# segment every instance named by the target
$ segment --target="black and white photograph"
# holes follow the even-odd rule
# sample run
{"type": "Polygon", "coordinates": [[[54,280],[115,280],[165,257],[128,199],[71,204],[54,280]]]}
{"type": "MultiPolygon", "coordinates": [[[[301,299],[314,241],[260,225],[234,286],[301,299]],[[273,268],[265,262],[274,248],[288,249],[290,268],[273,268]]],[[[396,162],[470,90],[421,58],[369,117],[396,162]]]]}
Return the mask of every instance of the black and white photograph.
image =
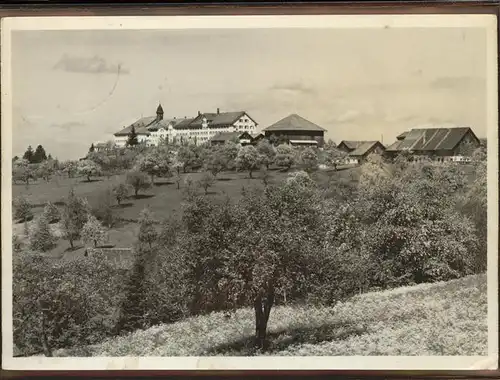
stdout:
{"type": "Polygon", "coordinates": [[[15,18],[2,20],[2,279],[3,361],[13,369],[233,369],[237,368],[378,369],[491,369],[498,365],[498,97],[496,17],[485,15],[382,15],[374,16],[262,16],[15,18]]]}

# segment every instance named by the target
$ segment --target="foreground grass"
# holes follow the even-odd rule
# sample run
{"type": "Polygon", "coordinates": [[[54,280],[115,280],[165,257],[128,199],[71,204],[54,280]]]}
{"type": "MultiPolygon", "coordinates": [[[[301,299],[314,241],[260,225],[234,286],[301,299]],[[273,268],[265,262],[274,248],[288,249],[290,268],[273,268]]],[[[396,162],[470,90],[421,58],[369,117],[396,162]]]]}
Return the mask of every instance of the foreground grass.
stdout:
{"type": "MultiPolygon", "coordinates": [[[[268,329],[272,347],[266,355],[317,356],[383,355],[485,355],[487,348],[487,310],[486,275],[477,275],[443,283],[427,284],[356,296],[347,302],[339,304],[332,308],[317,308],[284,306],[272,310],[268,329]]],[[[240,308],[230,319],[226,319],[219,313],[190,318],[174,324],[157,326],[143,331],[137,331],[126,336],[115,338],[84,350],[58,352],[60,356],[88,355],[93,356],[150,356],[263,355],[252,348],[253,322],[253,310],[240,308]]]]}

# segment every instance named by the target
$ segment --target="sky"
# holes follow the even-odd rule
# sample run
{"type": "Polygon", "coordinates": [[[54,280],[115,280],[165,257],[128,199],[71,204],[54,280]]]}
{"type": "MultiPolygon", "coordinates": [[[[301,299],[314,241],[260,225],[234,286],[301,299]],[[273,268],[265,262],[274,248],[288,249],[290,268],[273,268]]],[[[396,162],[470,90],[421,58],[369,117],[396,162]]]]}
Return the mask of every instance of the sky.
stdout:
{"type": "Polygon", "coordinates": [[[234,111],[244,110],[259,123],[259,130],[294,112],[326,129],[326,137],[338,143],[342,140],[381,140],[385,144],[391,144],[402,131],[428,123],[450,123],[470,126],[479,137],[486,136],[486,29],[469,28],[391,28],[370,29],[235,29],[147,30],[18,31],[12,32],[13,154],[22,155],[28,146],[43,145],[47,152],[60,159],[76,159],[84,156],[92,142],[111,140],[114,133],[143,116],[154,116],[160,101],[166,118],[196,116],[197,112],[234,111]]]}

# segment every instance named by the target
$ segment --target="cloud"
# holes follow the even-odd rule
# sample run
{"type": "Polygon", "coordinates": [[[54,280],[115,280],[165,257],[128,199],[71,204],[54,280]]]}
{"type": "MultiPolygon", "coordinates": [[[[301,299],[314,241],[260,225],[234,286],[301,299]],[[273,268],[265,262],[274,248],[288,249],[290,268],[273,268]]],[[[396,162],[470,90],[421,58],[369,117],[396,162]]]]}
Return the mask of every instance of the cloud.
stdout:
{"type": "Polygon", "coordinates": [[[435,89],[445,89],[466,88],[476,86],[486,82],[479,78],[463,76],[464,77],[440,77],[431,82],[431,87],[435,89]]]}
{"type": "Polygon", "coordinates": [[[129,70],[125,68],[120,64],[115,64],[109,63],[103,58],[98,56],[90,57],[83,57],[69,56],[65,54],[61,58],[54,66],[53,69],[76,73],[82,73],[99,74],[103,73],[120,74],[128,74],[129,70]]]}
{"type": "Polygon", "coordinates": [[[58,123],[53,123],[49,126],[53,128],[58,128],[68,130],[76,128],[80,128],[84,126],[85,126],[85,124],[81,122],[75,121],[68,121],[70,122],[58,123]]]}
{"type": "Polygon", "coordinates": [[[304,84],[299,82],[295,82],[297,83],[278,84],[271,86],[270,89],[272,91],[287,92],[294,93],[311,95],[316,93],[315,89],[304,84]]]}

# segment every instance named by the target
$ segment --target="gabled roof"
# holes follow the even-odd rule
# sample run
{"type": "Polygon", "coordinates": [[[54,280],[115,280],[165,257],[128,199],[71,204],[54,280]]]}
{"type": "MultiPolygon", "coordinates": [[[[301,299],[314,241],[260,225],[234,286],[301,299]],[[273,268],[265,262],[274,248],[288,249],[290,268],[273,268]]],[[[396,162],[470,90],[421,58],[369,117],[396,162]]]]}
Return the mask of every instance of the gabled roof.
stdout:
{"type": "Polygon", "coordinates": [[[361,143],[363,144],[358,145],[356,149],[349,153],[349,156],[364,156],[369,152],[377,145],[384,146],[378,141],[369,141],[365,142],[361,143]]]}
{"type": "Polygon", "coordinates": [[[121,136],[130,134],[132,127],[134,127],[137,134],[142,134],[149,135],[149,132],[146,127],[150,125],[152,122],[156,120],[156,116],[150,116],[148,117],[143,117],[127,127],[118,132],[113,135],[117,136],[121,136]]]}
{"type": "Polygon", "coordinates": [[[266,131],[326,131],[325,129],[315,124],[296,114],[291,114],[268,127],[263,129],[266,131]]]}
{"type": "Polygon", "coordinates": [[[400,146],[402,142],[402,140],[397,140],[397,141],[390,145],[386,148],[386,151],[398,151],[400,146]]]}
{"type": "Polygon", "coordinates": [[[360,146],[367,143],[372,143],[375,141],[360,141],[346,140],[342,140],[338,145],[337,147],[339,147],[343,144],[344,145],[349,149],[355,150],[356,149],[360,146]]]}
{"type": "Polygon", "coordinates": [[[464,138],[467,133],[472,133],[477,140],[477,138],[469,127],[448,127],[444,128],[420,128],[412,129],[401,142],[397,149],[398,150],[421,151],[451,150],[455,148],[460,141],[464,138]]]}
{"type": "Polygon", "coordinates": [[[246,135],[251,138],[250,134],[246,132],[221,132],[211,138],[211,141],[229,141],[235,138],[239,138],[239,139],[245,136],[246,135]]]}
{"type": "Polygon", "coordinates": [[[194,118],[189,127],[200,128],[202,127],[203,118],[207,118],[208,128],[215,127],[231,125],[238,121],[247,112],[243,111],[238,111],[236,112],[209,113],[203,113],[194,118]]]}

